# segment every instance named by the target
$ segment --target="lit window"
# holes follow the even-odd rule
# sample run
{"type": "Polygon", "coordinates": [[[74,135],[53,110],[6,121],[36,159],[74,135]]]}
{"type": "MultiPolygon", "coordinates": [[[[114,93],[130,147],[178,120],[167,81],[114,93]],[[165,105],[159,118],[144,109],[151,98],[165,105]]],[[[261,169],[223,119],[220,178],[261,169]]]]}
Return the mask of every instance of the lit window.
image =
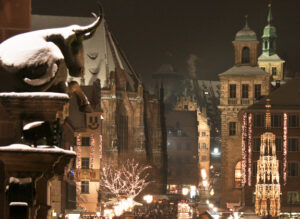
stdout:
{"type": "Polygon", "coordinates": [[[182,130],[178,129],[180,130],[177,130],[177,135],[180,136],[182,135],[182,130]]]}
{"type": "Polygon", "coordinates": [[[242,165],[240,160],[236,165],[235,168],[235,188],[239,188],[242,187],[242,165]]]}
{"type": "Polygon", "coordinates": [[[89,181],[81,181],[81,192],[82,194],[86,194],[89,193],[89,181]]]}
{"type": "Polygon", "coordinates": [[[276,67],[272,67],[272,76],[276,76],[277,72],[277,68],[276,67]]]}

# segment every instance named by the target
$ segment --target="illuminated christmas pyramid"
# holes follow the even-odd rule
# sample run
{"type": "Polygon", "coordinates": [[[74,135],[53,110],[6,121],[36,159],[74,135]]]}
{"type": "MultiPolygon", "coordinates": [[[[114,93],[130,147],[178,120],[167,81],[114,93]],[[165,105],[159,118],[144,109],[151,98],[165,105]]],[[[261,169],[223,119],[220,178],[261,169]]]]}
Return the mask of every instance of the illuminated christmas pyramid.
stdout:
{"type": "Polygon", "coordinates": [[[267,100],[266,109],[266,132],[261,135],[260,156],[257,162],[257,177],[255,189],[256,198],[255,205],[255,213],[261,216],[265,216],[270,215],[275,217],[280,215],[280,198],[281,190],[279,180],[279,162],[276,156],[275,134],[268,132],[271,126],[271,120],[270,109],[271,105],[269,103],[270,100],[267,100]]]}

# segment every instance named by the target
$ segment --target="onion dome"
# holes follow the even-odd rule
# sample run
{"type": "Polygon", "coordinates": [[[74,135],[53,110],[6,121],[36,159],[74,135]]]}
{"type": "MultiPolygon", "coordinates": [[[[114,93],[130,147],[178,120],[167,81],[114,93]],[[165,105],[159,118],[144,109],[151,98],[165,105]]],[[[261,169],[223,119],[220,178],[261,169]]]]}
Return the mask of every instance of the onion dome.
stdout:
{"type": "Polygon", "coordinates": [[[257,40],[257,37],[255,32],[249,28],[247,20],[247,16],[246,15],[246,20],[244,28],[237,32],[236,37],[235,35],[235,40],[238,41],[253,41],[257,40]]]}

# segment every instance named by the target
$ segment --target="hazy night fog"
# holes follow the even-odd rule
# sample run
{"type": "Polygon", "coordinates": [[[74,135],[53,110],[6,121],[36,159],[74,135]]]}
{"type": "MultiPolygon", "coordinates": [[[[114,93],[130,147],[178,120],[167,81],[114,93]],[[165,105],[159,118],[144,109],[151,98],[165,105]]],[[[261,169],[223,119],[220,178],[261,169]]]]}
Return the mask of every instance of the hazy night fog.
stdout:
{"type": "MultiPolygon", "coordinates": [[[[199,79],[217,80],[217,75],[233,65],[233,49],[232,42],[236,33],[244,26],[245,21],[244,17],[247,13],[250,28],[256,32],[259,41],[261,41],[262,30],[266,24],[268,0],[229,0],[225,1],[215,0],[189,0],[185,1],[163,0],[102,0],[105,12],[105,16],[111,29],[135,70],[145,79],[150,78],[152,73],[156,71],[160,65],[170,63],[178,73],[184,74],[188,73],[187,60],[190,54],[197,55],[197,75],[199,79]]],[[[286,61],[286,71],[293,72],[300,72],[300,63],[298,59],[298,53],[300,46],[300,14],[300,0],[272,0],[273,23],[278,32],[278,55],[286,61]]],[[[97,11],[96,0],[54,0],[50,1],[42,0],[32,0],[32,14],[40,14],[74,16],[90,16],[90,12],[97,11]]]]}

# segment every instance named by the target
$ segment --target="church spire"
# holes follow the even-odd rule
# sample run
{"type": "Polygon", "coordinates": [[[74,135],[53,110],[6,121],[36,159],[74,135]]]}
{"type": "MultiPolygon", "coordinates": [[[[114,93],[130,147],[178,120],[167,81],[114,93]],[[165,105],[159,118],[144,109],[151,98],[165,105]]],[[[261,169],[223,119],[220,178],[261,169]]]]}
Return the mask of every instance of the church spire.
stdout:
{"type": "Polygon", "coordinates": [[[248,15],[246,13],[245,18],[245,28],[249,28],[248,23],[248,15]]]}
{"type": "Polygon", "coordinates": [[[271,22],[273,18],[272,17],[271,4],[272,3],[268,4],[269,9],[267,19],[269,25],[271,25],[271,22]]]}

